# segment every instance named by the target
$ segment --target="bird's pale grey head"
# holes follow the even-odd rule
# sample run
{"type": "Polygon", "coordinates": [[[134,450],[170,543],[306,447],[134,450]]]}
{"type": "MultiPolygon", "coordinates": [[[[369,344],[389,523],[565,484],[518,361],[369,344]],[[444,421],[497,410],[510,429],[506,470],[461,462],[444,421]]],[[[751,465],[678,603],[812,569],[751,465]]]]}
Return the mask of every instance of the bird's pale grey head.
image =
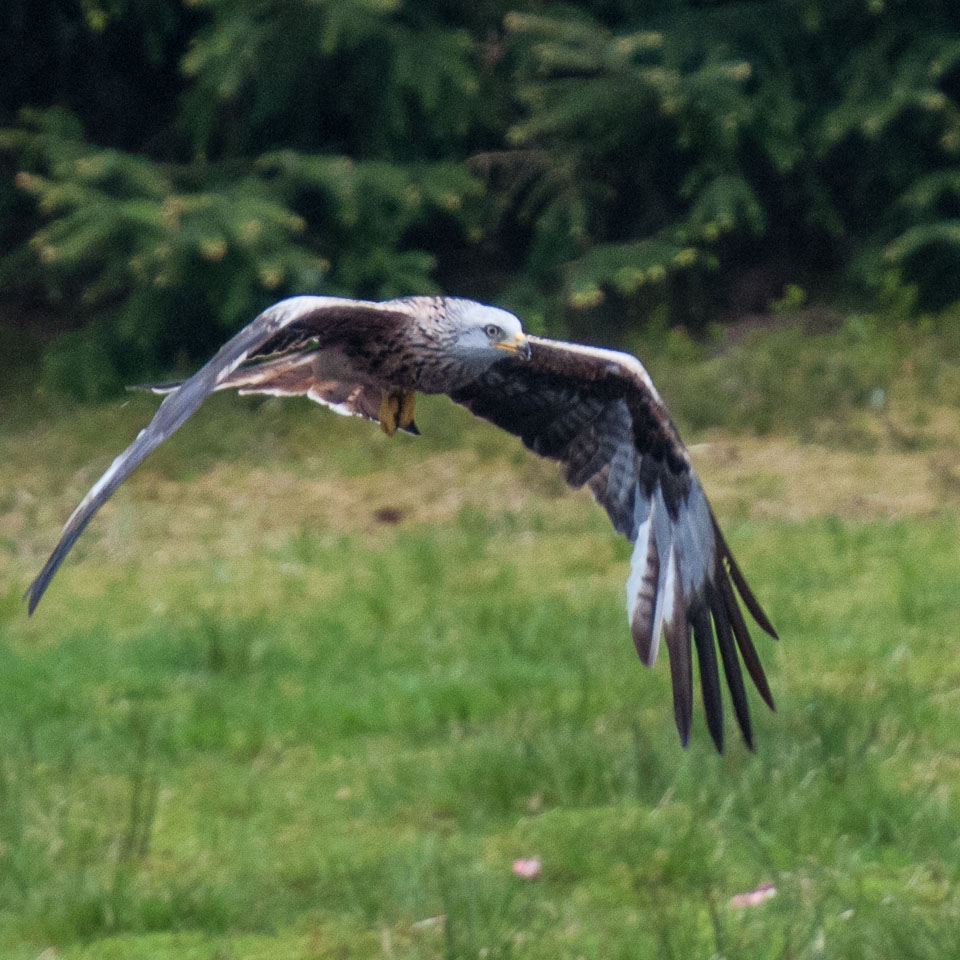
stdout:
{"type": "Polygon", "coordinates": [[[530,359],[530,347],[517,317],[507,311],[468,300],[450,298],[446,306],[447,320],[454,338],[452,346],[458,361],[470,372],[479,374],[496,362],[508,356],[530,359]]]}

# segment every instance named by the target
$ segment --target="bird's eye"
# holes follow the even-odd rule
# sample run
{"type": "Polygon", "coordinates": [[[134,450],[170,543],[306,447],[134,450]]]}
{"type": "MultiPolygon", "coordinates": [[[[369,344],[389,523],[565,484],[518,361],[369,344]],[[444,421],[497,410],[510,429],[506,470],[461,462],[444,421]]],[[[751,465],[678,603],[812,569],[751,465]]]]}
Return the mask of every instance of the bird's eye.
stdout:
{"type": "Polygon", "coordinates": [[[484,327],[485,334],[491,339],[501,339],[503,336],[503,332],[502,328],[494,324],[489,324],[484,327]]]}

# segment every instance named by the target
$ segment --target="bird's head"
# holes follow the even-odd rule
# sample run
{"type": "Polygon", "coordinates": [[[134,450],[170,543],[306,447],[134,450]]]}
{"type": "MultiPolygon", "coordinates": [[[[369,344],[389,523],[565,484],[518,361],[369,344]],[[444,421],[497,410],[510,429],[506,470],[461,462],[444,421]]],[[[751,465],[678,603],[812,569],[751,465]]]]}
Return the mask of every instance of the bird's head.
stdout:
{"type": "Polygon", "coordinates": [[[479,371],[508,356],[518,357],[524,360],[530,359],[531,351],[529,343],[516,316],[504,310],[467,300],[450,300],[447,306],[447,318],[453,323],[454,349],[463,364],[479,371]]]}

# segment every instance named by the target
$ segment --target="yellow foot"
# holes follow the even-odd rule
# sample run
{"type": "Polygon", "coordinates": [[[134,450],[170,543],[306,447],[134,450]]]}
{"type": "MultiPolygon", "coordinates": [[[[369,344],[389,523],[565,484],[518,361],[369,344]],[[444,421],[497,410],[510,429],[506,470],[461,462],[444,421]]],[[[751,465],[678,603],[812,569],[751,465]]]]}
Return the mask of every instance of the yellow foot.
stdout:
{"type": "Polygon", "coordinates": [[[414,411],[416,396],[414,392],[410,391],[401,393],[398,422],[398,426],[402,428],[407,428],[414,422],[414,411]]]}
{"type": "Polygon", "coordinates": [[[388,436],[393,436],[397,429],[409,427],[413,422],[414,416],[415,394],[409,391],[393,392],[383,391],[378,416],[381,428],[388,436]]]}
{"type": "Polygon", "coordinates": [[[378,415],[380,426],[384,433],[392,437],[396,431],[398,424],[398,416],[400,409],[400,398],[396,395],[383,390],[378,415]]]}

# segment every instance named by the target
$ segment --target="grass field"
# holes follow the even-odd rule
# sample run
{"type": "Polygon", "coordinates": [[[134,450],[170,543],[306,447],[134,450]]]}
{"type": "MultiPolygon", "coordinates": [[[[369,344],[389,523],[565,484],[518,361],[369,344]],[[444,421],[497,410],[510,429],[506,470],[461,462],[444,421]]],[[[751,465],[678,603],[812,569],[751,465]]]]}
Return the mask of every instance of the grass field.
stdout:
{"type": "Polygon", "coordinates": [[[217,398],[133,476],[90,527],[31,620],[19,599],[78,499],[151,414],[150,397],[62,410],[56,418],[21,412],[0,428],[0,956],[17,960],[265,960],[269,958],[940,958],[960,955],[960,523],[954,413],[932,416],[919,451],[886,436],[856,452],[781,437],[696,436],[695,458],[734,550],[783,638],[779,645],[754,633],[779,706],[773,715],[753,696],[757,753],[748,753],[727,721],[728,752],[714,755],[699,708],[690,749],[680,749],[673,724],[666,662],[647,672],[635,659],[622,606],[629,551],[585,495],[567,493],[551,465],[534,461],[513,441],[439,404],[425,404],[419,418],[425,437],[386,439],[373,428],[304,407],[217,398]],[[777,892],[753,907],[733,907],[730,898],[768,883],[777,892]],[[524,880],[510,870],[516,857],[540,858],[540,877],[524,880]]]}

